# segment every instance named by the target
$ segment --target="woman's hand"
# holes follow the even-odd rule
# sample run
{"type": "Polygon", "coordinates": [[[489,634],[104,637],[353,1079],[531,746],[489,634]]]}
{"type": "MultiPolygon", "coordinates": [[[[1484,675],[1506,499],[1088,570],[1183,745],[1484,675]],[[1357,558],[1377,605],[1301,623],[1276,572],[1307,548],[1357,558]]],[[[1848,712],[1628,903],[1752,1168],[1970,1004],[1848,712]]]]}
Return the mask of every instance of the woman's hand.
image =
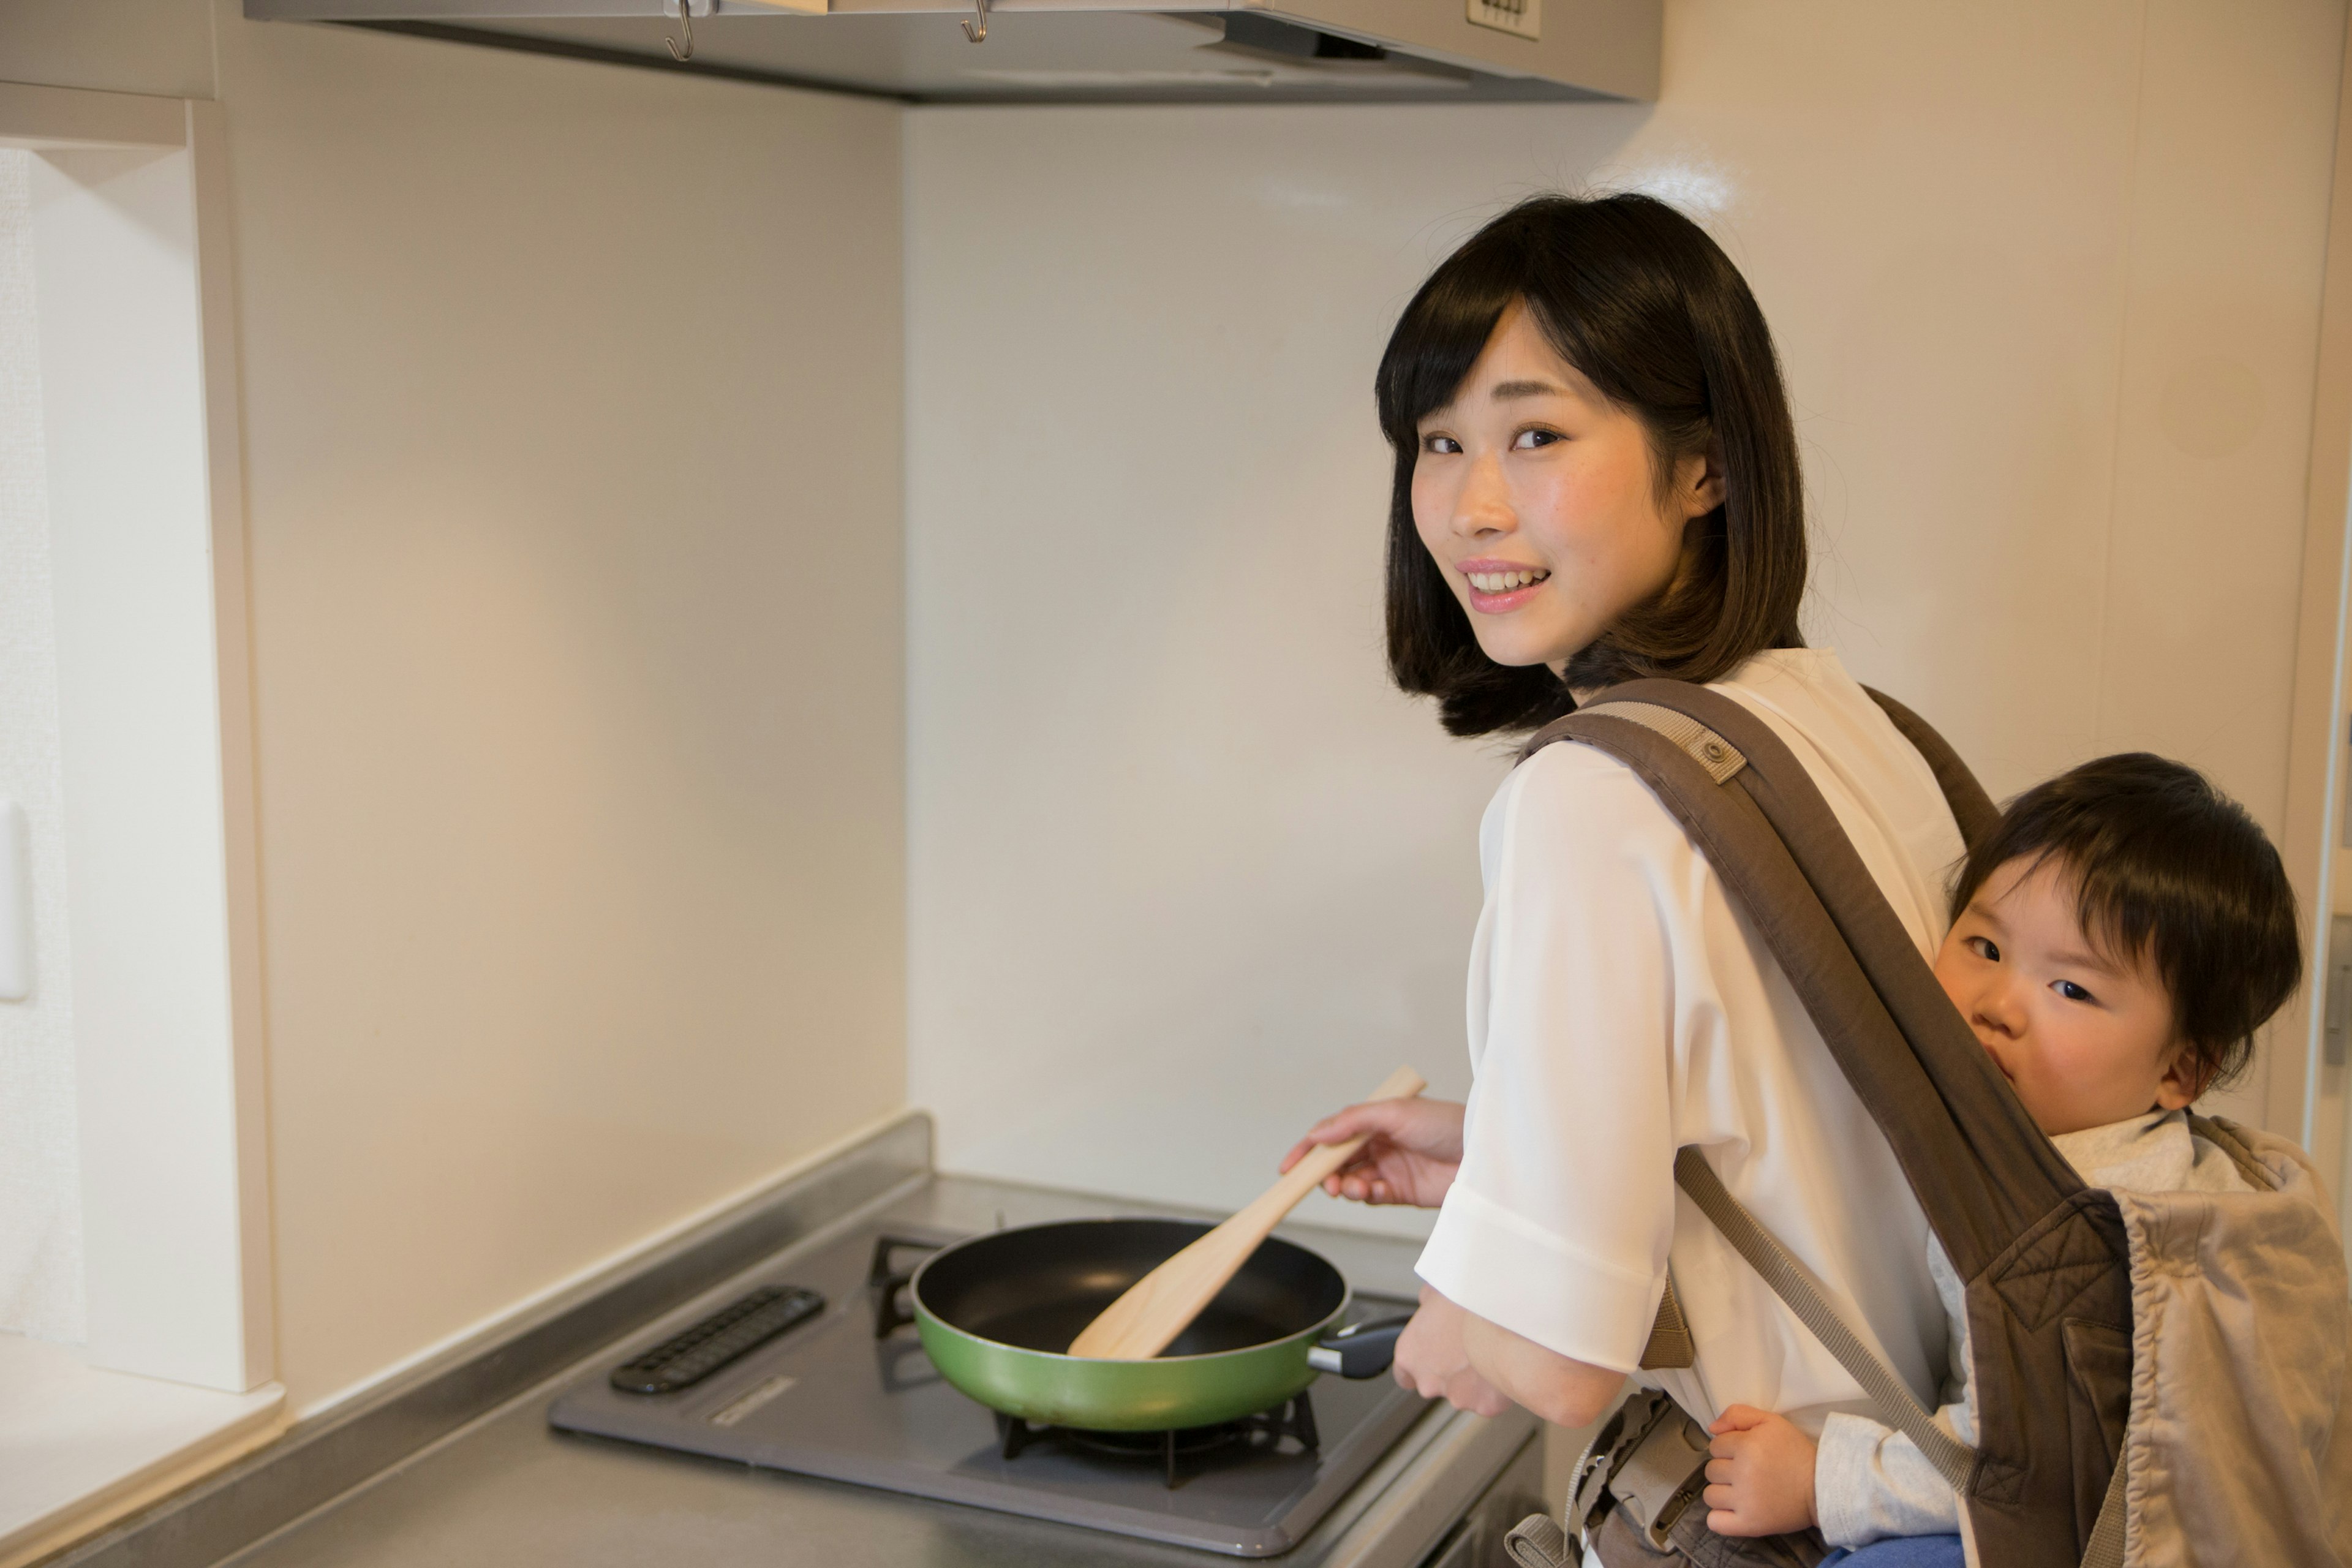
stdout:
{"type": "Polygon", "coordinates": [[[1396,1342],[1392,1375],[1401,1385],[1428,1398],[1443,1397],[1456,1407],[1491,1417],[1510,1409],[1511,1402],[1471,1368],[1465,1347],[1463,1331],[1468,1313],[1426,1284],[1420,1292],[1420,1307],[1396,1342]]]}
{"type": "Polygon", "coordinates": [[[1816,1523],[1814,1480],[1817,1445],[1784,1417],[1745,1405],[1729,1405],[1708,1430],[1714,1435],[1703,1500],[1709,1510],[1707,1525],[1716,1533],[1730,1537],[1759,1537],[1803,1530],[1816,1523]]]}
{"type": "Polygon", "coordinates": [[[1369,1204],[1437,1207],[1453,1183],[1462,1157],[1465,1108],[1460,1103],[1414,1098],[1376,1101],[1352,1106],[1315,1124],[1282,1161],[1280,1169],[1286,1173],[1317,1146],[1343,1142],[1362,1133],[1366,1143],[1322,1187],[1331,1195],[1369,1204]]]}

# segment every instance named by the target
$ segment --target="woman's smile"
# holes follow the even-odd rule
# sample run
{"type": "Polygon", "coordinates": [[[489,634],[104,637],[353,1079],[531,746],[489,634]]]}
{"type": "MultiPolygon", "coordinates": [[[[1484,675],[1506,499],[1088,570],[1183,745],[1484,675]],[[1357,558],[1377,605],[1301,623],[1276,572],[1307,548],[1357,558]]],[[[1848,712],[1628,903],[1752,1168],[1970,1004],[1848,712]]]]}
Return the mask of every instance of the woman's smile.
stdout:
{"type": "Polygon", "coordinates": [[[1484,557],[1458,562],[1454,568],[1467,580],[1469,606],[1477,614],[1496,615],[1508,613],[1529,602],[1551,574],[1549,569],[1502,560],[1484,557]]]}

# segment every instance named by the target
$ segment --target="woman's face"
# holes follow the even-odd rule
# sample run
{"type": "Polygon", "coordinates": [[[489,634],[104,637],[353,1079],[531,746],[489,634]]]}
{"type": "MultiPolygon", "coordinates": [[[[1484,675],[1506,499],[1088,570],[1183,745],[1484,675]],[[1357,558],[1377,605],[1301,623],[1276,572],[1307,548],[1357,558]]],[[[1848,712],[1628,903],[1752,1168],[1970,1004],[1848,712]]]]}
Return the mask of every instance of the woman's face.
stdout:
{"type": "Polygon", "coordinates": [[[1548,665],[1556,672],[1630,609],[1665,589],[1683,557],[1685,523],[1722,504],[1720,463],[1699,456],[1682,459],[1663,499],[1647,431],[1634,416],[1615,405],[1553,349],[1523,305],[1514,304],[1502,317],[1453,402],[1421,420],[1411,499],[1418,534],[1469,616],[1479,646],[1488,658],[1504,666],[1548,665]]]}

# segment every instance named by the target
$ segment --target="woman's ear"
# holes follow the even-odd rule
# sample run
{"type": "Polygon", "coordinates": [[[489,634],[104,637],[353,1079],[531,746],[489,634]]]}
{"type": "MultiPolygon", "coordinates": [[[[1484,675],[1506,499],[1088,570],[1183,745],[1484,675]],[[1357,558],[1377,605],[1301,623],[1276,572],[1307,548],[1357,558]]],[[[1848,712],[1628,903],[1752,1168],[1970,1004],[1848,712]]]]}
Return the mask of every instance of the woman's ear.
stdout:
{"type": "Polygon", "coordinates": [[[1701,517],[1723,506],[1726,497],[1725,459],[1720,439],[1711,434],[1703,452],[1687,455],[1677,462],[1678,490],[1685,521],[1701,517]]]}
{"type": "Polygon", "coordinates": [[[2211,1073],[2203,1058],[2184,1039],[2176,1039],[2169,1047],[2157,1089],[2156,1106],[2164,1110],[2183,1109],[2193,1103],[2204,1089],[2211,1073]]]}

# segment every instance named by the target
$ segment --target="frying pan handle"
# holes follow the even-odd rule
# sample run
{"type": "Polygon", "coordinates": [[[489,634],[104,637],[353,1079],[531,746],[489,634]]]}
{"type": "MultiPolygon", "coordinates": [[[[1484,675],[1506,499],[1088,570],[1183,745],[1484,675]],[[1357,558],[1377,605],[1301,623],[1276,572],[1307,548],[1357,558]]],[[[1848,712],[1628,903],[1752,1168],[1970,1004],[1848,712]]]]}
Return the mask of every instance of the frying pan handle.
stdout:
{"type": "Polygon", "coordinates": [[[1392,1363],[1396,1339],[1412,1320],[1410,1313],[1353,1324],[1326,1337],[1307,1352],[1308,1364],[1319,1372],[1334,1373],[1349,1379],[1366,1379],[1388,1371],[1392,1363]]]}

